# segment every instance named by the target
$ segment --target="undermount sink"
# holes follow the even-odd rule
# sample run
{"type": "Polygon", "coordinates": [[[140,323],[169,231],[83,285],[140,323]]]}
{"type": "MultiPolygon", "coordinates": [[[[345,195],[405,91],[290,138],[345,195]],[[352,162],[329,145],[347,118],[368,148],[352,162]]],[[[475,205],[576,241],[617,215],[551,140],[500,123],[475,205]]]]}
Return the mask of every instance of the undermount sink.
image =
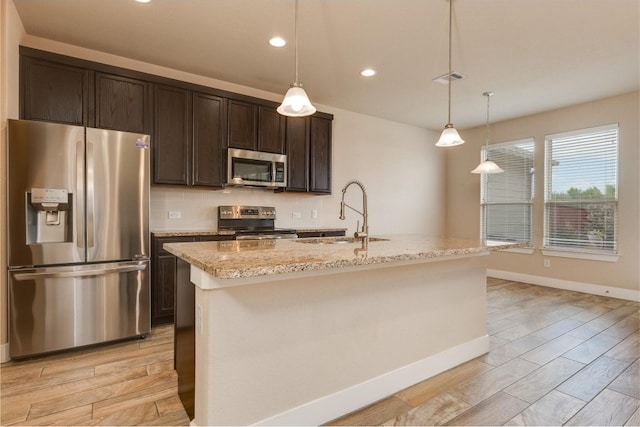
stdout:
{"type": "MultiPolygon", "coordinates": [[[[359,243],[363,242],[361,238],[349,237],[340,237],[336,238],[320,238],[298,239],[294,241],[300,243],[321,244],[338,244],[359,243]]],[[[371,237],[368,242],[387,241],[390,239],[371,237]]]]}

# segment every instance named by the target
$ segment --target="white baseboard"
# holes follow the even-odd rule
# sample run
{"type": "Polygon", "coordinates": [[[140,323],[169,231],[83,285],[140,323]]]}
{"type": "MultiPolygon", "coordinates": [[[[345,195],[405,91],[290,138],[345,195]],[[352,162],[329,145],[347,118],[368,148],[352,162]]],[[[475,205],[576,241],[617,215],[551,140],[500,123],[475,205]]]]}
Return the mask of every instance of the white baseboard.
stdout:
{"type": "Polygon", "coordinates": [[[567,290],[587,293],[638,302],[640,302],[640,290],[633,290],[594,284],[545,277],[492,269],[487,269],[487,276],[501,279],[517,281],[531,284],[567,290]]]}
{"type": "Polygon", "coordinates": [[[9,361],[10,360],[9,353],[9,343],[5,343],[0,345],[0,363],[4,363],[9,361]]]}
{"type": "Polygon", "coordinates": [[[488,352],[489,348],[489,336],[483,336],[442,352],[348,388],[260,421],[254,425],[275,425],[282,426],[289,425],[320,425],[377,401],[415,384],[488,352]]]}

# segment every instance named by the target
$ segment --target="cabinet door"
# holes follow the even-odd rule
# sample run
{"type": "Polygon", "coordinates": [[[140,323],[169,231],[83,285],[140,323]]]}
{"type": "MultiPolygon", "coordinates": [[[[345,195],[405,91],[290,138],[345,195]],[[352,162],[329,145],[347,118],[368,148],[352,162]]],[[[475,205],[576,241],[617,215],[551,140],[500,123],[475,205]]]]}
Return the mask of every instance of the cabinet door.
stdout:
{"type": "Polygon", "coordinates": [[[309,171],[310,175],[309,188],[310,192],[325,194],[331,194],[331,165],[332,161],[331,146],[332,137],[331,133],[332,121],[327,119],[312,116],[310,120],[310,166],[309,171]]]}
{"type": "Polygon", "coordinates": [[[278,113],[274,107],[260,106],[258,108],[258,151],[262,151],[283,154],[284,152],[284,138],[285,134],[286,118],[278,113]]]}
{"type": "Polygon", "coordinates": [[[123,131],[147,134],[151,132],[151,110],[149,104],[150,96],[148,82],[102,73],[96,73],[95,80],[95,90],[96,104],[95,113],[96,121],[95,126],[99,128],[112,129],[123,131]]]}
{"type": "Polygon", "coordinates": [[[176,281],[176,257],[163,249],[163,243],[180,242],[190,242],[196,239],[189,237],[169,237],[165,238],[153,238],[152,268],[151,303],[151,315],[152,327],[160,324],[173,323],[174,319],[174,292],[176,281]]]}
{"type": "Polygon", "coordinates": [[[189,185],[191,134],[190,130],[191,126],[191,92],[185,89],[161,85],[154,85],[154,130],[151,141],[154,171],[154,184],[172,184],[189,185]]]}
{"type": "Polygon", "coordinates": [[[89,122],[90,115],[90,82],[91,74],[89,70],[23,56],[22,61],[20,82],[21,94],[21,119],[47,121],[84,126],[93,124],[89,122]]]}
{"type": "Polygon", "coordinates": [[[226,139],[227,134],[226,123],[226,99],[202,93],[193,93],[193,185],[219,187],[224,184],[226,139]]]}
{"type": "Polygon", "coordinates": [[[257,122],[258,112],[257,105],[246,102],[230,99],[228,102],[228,146],[241,149],[253,150],[257,150],[257,122]]]}
{"type": "Polygon", "coordinates": [[[308,171],[309,125],[309,119],[302,117],[286,117],[286,148],[288,175],[287,186],[287,191],[297,191],[306,192],[308,189],[308,171]]]}

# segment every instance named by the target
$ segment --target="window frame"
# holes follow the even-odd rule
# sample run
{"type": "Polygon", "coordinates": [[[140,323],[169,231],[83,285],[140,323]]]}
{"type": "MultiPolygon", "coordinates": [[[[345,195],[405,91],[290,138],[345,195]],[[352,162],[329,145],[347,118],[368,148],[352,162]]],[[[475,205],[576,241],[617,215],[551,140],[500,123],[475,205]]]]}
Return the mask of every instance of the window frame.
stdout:
{"type": "MultiPolygon", "coordinates": [[[[531,144],[531,170],[529,174],[528,183],[530,187],[529,197],[527,201],[521,201],[499,202],[488,200],[487,194],[490,193],[489,186],[491,182],[489,177],[495,174],[481,174],[480,203],[480,238],[483,242],[492,243],[522,241],[515,239],[505,240],[487,239],[487,216],[489,213],[489,206],[504,205],[521,205],[528,206],[529,215],[528,216],[528,235],[525,247],[506,251],[531,254],[533,250],[534,203],[535,181],[535,152],[536,146],[534,137],[529,137],[520,139],[493,144],[483,146],[480,153],[481,161],[491,158],[491,151],[507,147],[525,144],[531,144]]],[[[501,175],[508,172],[507,165],[497,162],[500,167],[506,171],[495,175],[501,175]]]]}
{"type": "MultiPolygon", "coordinates": [[[[619,253],[619,157],[620,138],[618,122],[604,125],[545,135],[544,156],[545,171],[544,175],[543,214],[544,223],[542,245],[542,253],[546,255],[573,258],[579,258],[603,261],[617,261],[619,253]],[[550,222],[550,208],[564,201],[551,200],[553,182],[552,151],[552,145],[554,140],[564,139],[574,137],[578,138],[599,133],[609,132],[615,129],[615,178],[613,184],[615,188],[615,200],[606,200],[606,197],[601,200],[592,202],[592,204],[600,204],[607,207],[614,205],[613,232],[612,249],[580,246],[577,239],[575,245],[559,245],[550,243],[551,237],[549,232],[550,222]]],[[[573,205],[580,206],[583,202],[581,198],[579,202],[563,202],[567,205],[573,205]]],[[[592,184],[588,184],[588,188],[596,187],[600,183],[596,177],[592,184]]],[[[610,184],[605,181],[605,185],[610,184]]]]}

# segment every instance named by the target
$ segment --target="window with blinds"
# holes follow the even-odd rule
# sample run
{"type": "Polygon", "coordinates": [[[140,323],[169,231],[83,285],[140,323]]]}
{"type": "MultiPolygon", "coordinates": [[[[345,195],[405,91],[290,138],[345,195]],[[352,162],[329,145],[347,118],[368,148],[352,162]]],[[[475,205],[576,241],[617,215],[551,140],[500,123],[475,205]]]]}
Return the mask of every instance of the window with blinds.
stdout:
{"type": "Polygon", "coordinates": [[[525,242],[532,243],[532,223],[534,160],[534,140],[528,139],[490,145],[482,149],[482,159],[490,159],[503,169],[504,173],[492,174],[483,174],[481,180],[481,238],[490,241],[525,242]]]}
{"type": "Polygon", "coordinates": [[[583,252],[617,253],[617,215],[618,203],[617,188],[618,166],[618,124],[547,136],[545,144],[545,229],[544,248],[572,250],[583,252]]]}

